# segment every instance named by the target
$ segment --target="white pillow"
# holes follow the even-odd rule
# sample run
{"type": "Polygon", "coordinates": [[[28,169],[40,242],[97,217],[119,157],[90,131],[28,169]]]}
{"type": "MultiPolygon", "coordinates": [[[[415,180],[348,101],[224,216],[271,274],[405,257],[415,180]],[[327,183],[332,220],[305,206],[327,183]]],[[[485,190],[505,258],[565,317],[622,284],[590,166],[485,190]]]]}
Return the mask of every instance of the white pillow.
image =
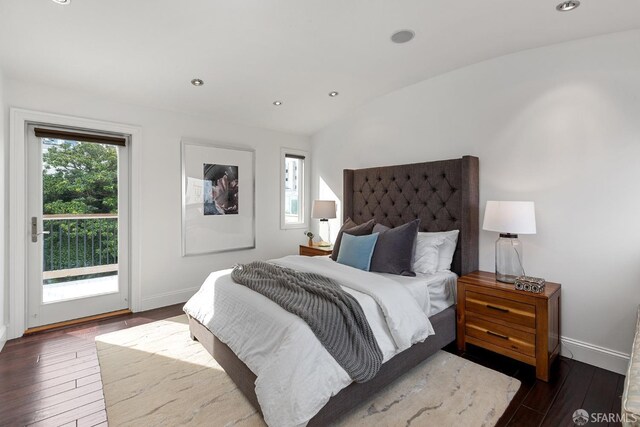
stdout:
{"type": "Polygon", "coordinates": [[[431,238],[441,238],[445,239],[439,247],[438,261],[436,271],[443,271],[451,269],[452,260],[456,249],[459,232],[459,230],[451,230],[453,231],[439,232],[424,232],[418,233],[418,240],[420,239],[420,235],[424,235],[431,238]]]}
{"type": "Polygon", "coordinates": [[[427,233],[419,232],[416,241],[416,245],[412,267],[414,273],[432,274],[436,272],[438,268],[440,247],[445,243],[445,236],[431,236],[436,233],[427,233]]]}

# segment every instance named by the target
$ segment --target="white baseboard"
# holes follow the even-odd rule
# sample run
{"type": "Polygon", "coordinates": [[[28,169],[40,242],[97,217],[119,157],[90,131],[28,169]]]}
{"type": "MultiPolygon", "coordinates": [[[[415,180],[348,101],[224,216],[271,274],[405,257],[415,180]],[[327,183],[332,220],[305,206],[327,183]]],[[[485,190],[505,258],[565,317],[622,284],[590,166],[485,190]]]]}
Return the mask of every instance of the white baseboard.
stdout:
{"type": "Polygon", "coordinates": [[[7,329],[5,325],[1,325],[0,328],[0,352],[3,348],[3,347],[7,340],[7,329]]]}
{"type": "Polygon", "coordinates": [[[573,357],[575,360],[621,374],[625,376],[630,358],[629,354],[624,353],[614,350],[609,349],[585,342],[563,336],[561,339],[562,343],[561,350],[562,355],[569,358],[573,357]]]}
{"type": "Polygon", "coordinates": [[[148,297],[141,298],[139,310],[144,311],[185,302],[201,288],[199,287],[192,288],[158,294],[148,297]]]}

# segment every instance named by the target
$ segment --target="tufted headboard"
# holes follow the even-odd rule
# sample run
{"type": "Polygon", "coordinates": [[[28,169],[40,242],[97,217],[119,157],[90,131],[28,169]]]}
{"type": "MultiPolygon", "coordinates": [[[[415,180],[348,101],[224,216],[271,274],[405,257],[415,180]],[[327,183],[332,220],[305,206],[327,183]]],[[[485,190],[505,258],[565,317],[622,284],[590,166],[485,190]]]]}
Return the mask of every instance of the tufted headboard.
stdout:
{"type": "Polygon", "coordinates": [[[464,275],[478,269],[479,211],[479,162],[477,157],[465,156],[459,159],[352,170],[344,169],[343,185],[343,221],[350,217],[358,224],[375,218],[377,222],[390,227],[398,226],[418,218],[421,220],[420,231],[437,231],[460,230],[457,248],[453,258],[452,271],[459,275],[464,275]]]}

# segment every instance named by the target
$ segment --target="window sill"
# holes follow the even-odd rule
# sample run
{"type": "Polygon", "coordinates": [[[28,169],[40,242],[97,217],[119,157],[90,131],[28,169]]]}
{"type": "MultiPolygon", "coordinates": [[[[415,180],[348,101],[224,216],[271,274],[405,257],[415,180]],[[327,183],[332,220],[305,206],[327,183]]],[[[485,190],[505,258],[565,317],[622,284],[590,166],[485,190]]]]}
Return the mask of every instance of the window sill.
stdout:
{"type": "Polygon", "coordinates": [[[294,229],[303,229],[308,227],[308,224],[306,223],[299,223],[297,224],[281,224],[280,228],[281,230],[294,229]]]}

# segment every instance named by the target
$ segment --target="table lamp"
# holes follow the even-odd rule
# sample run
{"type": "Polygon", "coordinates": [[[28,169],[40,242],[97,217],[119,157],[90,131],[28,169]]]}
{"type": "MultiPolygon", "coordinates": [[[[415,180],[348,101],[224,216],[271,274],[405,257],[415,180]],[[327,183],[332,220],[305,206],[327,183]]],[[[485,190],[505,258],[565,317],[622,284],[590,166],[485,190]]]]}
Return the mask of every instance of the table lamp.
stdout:
{"type": "MultiPolygon", "coordinates": [[[[323,229],[322,224],[325,223],[327,230],[327,239],[330,240],[330,228],[328,220],[336,218],[336,205],[335,201],[331,200],[316,200],[313,202],[311,216],[314,219],[320,219],[320,228],[323,229]]],[[[324,247],[331,246],[331,243],[323,240],[317,245],[324,247]]],[[[322,234],[320,233],[321,238],[322,240],[322,234]]]]}
{"type": "Polygon", "coordinates": [[[495,246],[495,262],[496,280],[507,283],[514,283],[518,276],[525,275],[523,264],[523,251],[522,244],[518,238],[518,234],[536,234],[536,228],[534,202],[528,201],[487,201],[484,218],[483,229],[489,231],[499,232],[500,234],[495,246]]]}

